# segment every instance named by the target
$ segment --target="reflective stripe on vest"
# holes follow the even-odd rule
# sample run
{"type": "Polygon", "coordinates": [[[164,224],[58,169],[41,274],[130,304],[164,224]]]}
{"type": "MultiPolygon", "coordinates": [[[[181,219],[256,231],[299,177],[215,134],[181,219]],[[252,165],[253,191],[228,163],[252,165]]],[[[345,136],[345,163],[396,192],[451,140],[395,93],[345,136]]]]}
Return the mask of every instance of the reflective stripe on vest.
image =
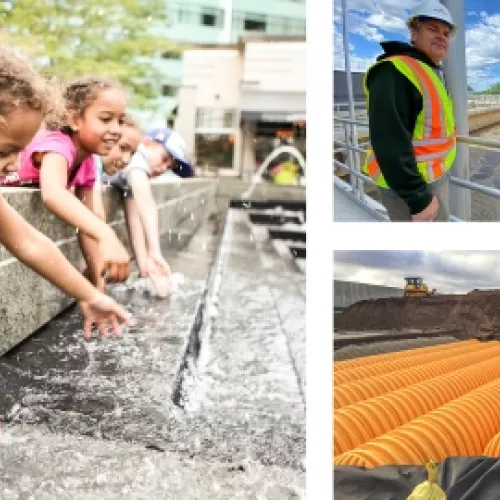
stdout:
{"type": "MultiPolygon", "coordinates": [[[[452,103],[441,81],[437,84],[432,80],[433,70],[427,65],[408,56],[394,56],[383,60],[393,62],[395,67],[405,75],[417,88],[422,95],[423,103],[423,108],[417,119],[413,133],[412,143],[418,170],[426,182],[433,182],[443,175],[451,168],[456,152],[456,146],[455,127],[453,119],[452,103]],[[442,85],[441,96],[437,85],[442,85]]],[[[374,152],[371,148],[367,153],[366,163],[363,170],[381,187],[388,187],[376,159],[374,152]]],[[[369,96],[365,76],[365,93],[369,96]]]]}

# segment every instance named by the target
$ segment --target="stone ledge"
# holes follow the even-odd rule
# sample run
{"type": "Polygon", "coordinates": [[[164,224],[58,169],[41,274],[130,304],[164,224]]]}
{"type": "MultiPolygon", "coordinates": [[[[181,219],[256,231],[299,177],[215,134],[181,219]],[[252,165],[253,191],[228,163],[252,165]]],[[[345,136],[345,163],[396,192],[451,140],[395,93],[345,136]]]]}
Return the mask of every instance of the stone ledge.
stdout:
{"type": "MultiPolygon", "coordinates": [[[[2,292],[0,299],[0,355],[8,351],[69,306],[73,301],[34,272],[17,261],[5,248],[0,247],[0,285],[2,292]]],[[[191,179],[177,183],[156,181],[153,185],[153,191],[158,204],[160,235],[167,234],[170,229],[177,236],[176,229],[180,226],[182,240],[187,241],[209,215],[215,201],[217,182],[209,180],[191,179]]],[[[83,271],[84,263],[74,229],[49,212],[43,205],[38,189],[16,188],[3,188],[2,193],[9,203],[31,224],[54,241],[72,264],[83,271]]],[[[120,239],[129,247],[125,221],[119,193],[111,188],[104,188],[104,200],[108,221],[112,225],[120,239]]],[[[172,241],[172,248],[178,248],[179,241],[172,241]]]]}

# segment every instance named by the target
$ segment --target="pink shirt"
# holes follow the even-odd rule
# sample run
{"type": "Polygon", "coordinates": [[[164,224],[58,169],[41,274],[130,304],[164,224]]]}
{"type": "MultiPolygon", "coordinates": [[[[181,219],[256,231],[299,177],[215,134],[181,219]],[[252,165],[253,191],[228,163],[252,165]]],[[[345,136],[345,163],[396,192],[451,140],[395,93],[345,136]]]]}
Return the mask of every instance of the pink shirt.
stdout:
{"type": "Polygon", "coordinates": [[[68,164],[68,181],[67,188],[76,187],[91,189],[94,187],[96,179],[96,165],[92,154],[88,156],[80,165],[76,174],[70,183],[69,180],[70,174],[75,166],[76,154],[76,149],[70,137],[62,132],[41,130],[20,154],[20,158],[21,166],[19,172],[19,181],[21,185],[39,184],[39,169],[34,165],[33,158],[34,153],[41,152],[46,152],[57,153],[64,157],[68,164]]]}

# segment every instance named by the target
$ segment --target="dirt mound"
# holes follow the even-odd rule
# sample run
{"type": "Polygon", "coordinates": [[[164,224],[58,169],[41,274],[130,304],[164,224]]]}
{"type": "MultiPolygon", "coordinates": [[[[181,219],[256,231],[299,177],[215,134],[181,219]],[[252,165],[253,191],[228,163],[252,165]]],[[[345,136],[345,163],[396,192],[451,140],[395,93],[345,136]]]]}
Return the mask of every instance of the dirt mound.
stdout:
{"type": "Polygon", "coordinates": [[[465,338],[478,335],[486,335],[491,333],[500,332],[500,291],[475,291],[465,295],[445,295],[430,297],[390,298],[361,301],[347,308],[341,313],[336,315],[334,321],[334,327],[336,331],[359,331],[382,330],[428,329],[457,330],[460,337],[465,338]]]}

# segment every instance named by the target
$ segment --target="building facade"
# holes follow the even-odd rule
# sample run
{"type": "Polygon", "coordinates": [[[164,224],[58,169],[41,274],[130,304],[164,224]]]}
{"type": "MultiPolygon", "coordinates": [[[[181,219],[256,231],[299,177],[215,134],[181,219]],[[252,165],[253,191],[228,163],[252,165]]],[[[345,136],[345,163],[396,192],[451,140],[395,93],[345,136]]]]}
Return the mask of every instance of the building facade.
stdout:
{"type": "Polygon", "coordinates": [[[257,36],[243,36],[238,44],[202,47],[186,50],[184,54],[184,69],[179,95],[178,113],[175,128],[186,140],[188,152],[195,160],[195,164],[199,167],[248,178],[252,175],[270,153],[281,143],[292,145],[305,157],[306,115],[306,45],[304,37],[257,36]]]}
{"type": "MultiPolygon", "coordinates": [[[[162,34],[183,48],[202,44],[236,44],[242,35],[250,34],[273,35],[294,35],[305,36],[306,28],[306,0],[268,0],[264,1],[246,0],[180,0],[167,2],[167,7],[169,20],[167,26],[161,28],[162,34]]],[[[181,54],[176,51],[161,54],[156,61],[163,75],[163,80],[157,90],[160,94],[158,112],[162,119],[173,111],[177,104],[179,89],[181,84],[183,63],[181,54]]]]}

